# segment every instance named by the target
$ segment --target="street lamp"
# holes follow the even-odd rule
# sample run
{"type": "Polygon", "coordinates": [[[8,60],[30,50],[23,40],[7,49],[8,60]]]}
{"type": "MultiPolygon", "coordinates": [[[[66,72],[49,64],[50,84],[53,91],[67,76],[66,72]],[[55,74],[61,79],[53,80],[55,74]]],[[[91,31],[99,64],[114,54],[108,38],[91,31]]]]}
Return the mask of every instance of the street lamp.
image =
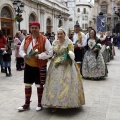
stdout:
{"type": "Polygon", "coordinates": [[[59,22],[58,27],[61,27],[62,25],[62,16],[60,15],[58,15],[59,22]]]}
{"type": "Polygon", "coordinates": [[[24,3],[20,0],[16,0],[13,2],[13,6],[14,8],[16,13],[17,13],[15,18],[18,23],[18,30],[20,30],[20,22],[23,20],[21,12],[22,13],[24,9],[24,3]]]}

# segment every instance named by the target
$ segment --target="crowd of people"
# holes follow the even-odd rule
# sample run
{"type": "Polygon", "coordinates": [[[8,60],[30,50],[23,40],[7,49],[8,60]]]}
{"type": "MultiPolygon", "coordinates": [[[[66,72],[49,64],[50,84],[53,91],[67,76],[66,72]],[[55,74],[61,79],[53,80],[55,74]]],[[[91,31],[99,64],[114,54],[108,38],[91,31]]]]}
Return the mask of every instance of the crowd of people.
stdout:
{"type": "Polygon", "coordinates": [[[74,30],[73,37],[70,36],[70,37],[73,42],[74,46],[75,60],[77,63],[80,69],[80,71],[83,77],[87,79],[91,79],[95,80],[104,78],[108,76],[108,74],[107,63],[111,61],[110,60],[114,59],[115,53],[114,45],[116,47],[119,40],[119,34],[118,37],[114,34],[114,36],[112,35],[110,31],[109,31],[105,33],[101,31],[98,33],[91,27],[88,28],[88,31],[85,35],[82,31],[81,33],[81,29],[79,25],[75,25],[74,28],[74,30]]]}
{"type": "MultiPolygon", "coordinates": [[[[20,111],[30,110],[30,103],[32,92],[32,87],[33,83],[35,83],[37,90],[38,103],[36,109],[38,111],[42,110],[44,106],[48,107],[53,108],[53,112],[58,108],[64,109],[71,108],[79,108],[85,104],[85,99],[82,78],[96,80],[101,80],[108,76],[107,64],[110,60],[114,58],[115,52],[114,46],[118,45],[118,49],[120,49],[120,34],[112,36],[110,32],[105,33],[101,31],[97,34],[95,30],[90,26],[86,35],[81,31],[79,23],[74,26],[74,31],[73,36],[68,36],[66,31],[62,28],[58,29],[56,34],[52,33],[51,35],[45,34],[40,33],[40,22],[34,21],[29,24],[30,29],[30,33],[31,34],[27,35],[26,31],[20,32],[21,31],[16,32],[14,40],[16,66],[16,71],[20,71],[24,70],[24,82],[25,86],[24,90],[25,94],[25,103],[17,109],[20,111]],[[47,71],[47,64],[49,58],[51,61],[47,71]]],[[[12,76],[11,69],[11,58],[12,52],[11,48],[9,44],[7,44],[7,40],[0,30],[0,56],[1,72],[5,72],[7,77],[12,76]]]]}

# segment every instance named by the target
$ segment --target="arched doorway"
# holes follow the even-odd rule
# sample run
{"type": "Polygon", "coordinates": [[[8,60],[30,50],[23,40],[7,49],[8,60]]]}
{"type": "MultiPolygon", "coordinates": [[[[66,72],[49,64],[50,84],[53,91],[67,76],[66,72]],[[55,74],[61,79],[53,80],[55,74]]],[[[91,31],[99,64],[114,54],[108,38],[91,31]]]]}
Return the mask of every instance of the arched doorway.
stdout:
{"type": "Polygon", "coordinates": [[[51,19],[49,17],[46,22],[46,33],[51,33],[52,31],[52,26],[51,19]]]}
{"type": "Polygon", "coordinates": [[[29,17],[29,22],[36,21],[36,17],[32,12],[29,17]]]}
{"type": "MultiPolygon", "coordinates": [[[[36,17],[32,12],[29,17],[29,22],[36,21],[36,17]]],[[[30,27],[29,29],[29,34],[30,32],[30,27]]]]}
{"type": "Polygon", "coordinates": [[[11,10],[6,6],[2,8],[1,13],[1,29],[4,35],[7,37],[8,35],[12,37],[13,39],[13,26],[12,17],[11,10]]]}

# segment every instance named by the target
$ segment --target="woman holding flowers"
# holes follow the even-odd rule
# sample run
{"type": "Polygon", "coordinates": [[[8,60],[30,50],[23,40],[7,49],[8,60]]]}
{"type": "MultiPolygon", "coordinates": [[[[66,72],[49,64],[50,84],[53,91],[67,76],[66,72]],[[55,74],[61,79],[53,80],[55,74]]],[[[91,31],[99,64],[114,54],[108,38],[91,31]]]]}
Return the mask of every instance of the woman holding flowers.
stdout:
{"type": "Polygon", "coordinates": [[[98,39],[97,39],[95,30],[91,30],[90,33],[90,37],[87,44],[87,50],[84,56],[82,69],[82,73],[84,78],[97,79],[102,78],[100,77],[105,77],[107,73],[107,72],[104,60],[102,55],[100,51],[101,47],[101,45],[102,44],[98,43],[98,39]]]}
{"type": "Polygon", "coordinates": [[[109,30],[106,34],[106,38],[108,42],[108,44],[110,48],[109,55],[110,53],[110,59],[114,59],[115,53],[114,45],[113,42],[113,38],[110,31],[109,30]]]}
{"type": "Polygon", "coordinates": [[[103,32],[100,32],[99,41],[99,42],[102,46],[101,50],[105,63],[109,62],[110,60],[110,54],[109,56],[110,51],[110,47],[108,46],[108,42],[106,38],[106,37],[103,32]]]}
{"type": "Polygon", "coordinates": [[[43,106],[47,106],[53,108],[78,108],[85,104],[84,94],[81,76],[78,68],[77,65],[74,60],[74,47],[71,40],[68,38],[66,36],[65,30],[61,28],[59,28],[57,32],[57,36],[52,45],[53,49],[53,56],[50,65],[48,69],[45,86],[44,89],[42,99],[42,104],[43,106]]]}

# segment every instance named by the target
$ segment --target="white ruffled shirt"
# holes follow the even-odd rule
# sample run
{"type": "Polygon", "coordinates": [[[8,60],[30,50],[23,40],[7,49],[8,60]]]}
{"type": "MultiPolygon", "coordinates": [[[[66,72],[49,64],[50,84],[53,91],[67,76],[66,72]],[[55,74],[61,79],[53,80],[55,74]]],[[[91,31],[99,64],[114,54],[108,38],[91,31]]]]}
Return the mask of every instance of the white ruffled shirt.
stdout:
{"type": "MultiPolygon", "coordinates": [[[[82,37],[82,44],[77,43],[78,47],[83,47],[87,45],[87,39],[86,35],[82,32],[81,31],[82,37]]],[[[74,33],[73,38],[73,44],[75,44],[78,39],[78,33],[74,33]]]]}
{"type": "MultiPolygon", "coordinates": [[[[38,54],[38,58],[44,60],[49,58],[53,56],[53,52],[52,47],[48,39],[47,39],[45,44],[45,48],[47,52],[47,54],[44,52],[43,52],[40,54],[38,54]]],[[[21,44],[19,51],[20,56],[23,57],[26,55],[25,50],[24,52],[24,47],[25,39],[24,39],[21,44]]],[[[34,48],[33,47],[36,43],[36,39],[33,39],[30,43],[27,49],[27,54],[29,54],[30,50],[34,48]]]]}

